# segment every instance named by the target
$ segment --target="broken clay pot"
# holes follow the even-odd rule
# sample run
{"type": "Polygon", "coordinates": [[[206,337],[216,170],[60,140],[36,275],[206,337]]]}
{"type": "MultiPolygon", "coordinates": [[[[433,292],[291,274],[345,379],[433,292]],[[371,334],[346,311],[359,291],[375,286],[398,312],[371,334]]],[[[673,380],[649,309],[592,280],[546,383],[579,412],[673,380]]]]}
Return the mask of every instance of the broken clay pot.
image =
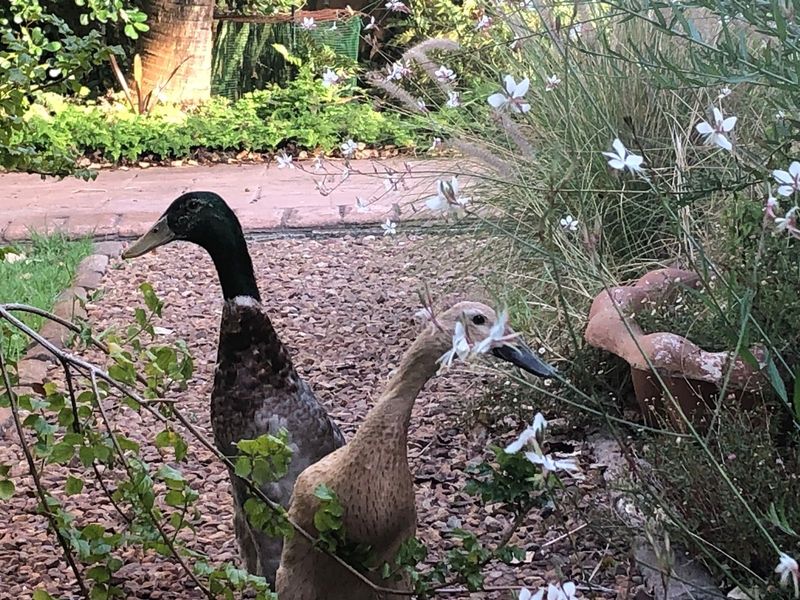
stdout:
{"type": "Polygon", "coordinates": [[[767,354],[763,347],[756,346],[750,349],[760,365],[756,368],[730,352],[707,352],[683,336],[668,332],[645,334],[635,319],[637,314],[644,306],[651,307],[653,302],[669,302],[682,286],[699,287],[700,279],[696,272],[668,268],[651,271],[632,284],[603,290],[593,301],[584,337],[589,344],[622,357],[630,365],[636,398],[646,422],[653,424],[666,420],[679,430],[685,430],[685,423],[675,402],[694,426],[703,428],[713,415],[720,389],[733,359],[725,402],[737,402],[744,409],[752,408],[765,379],[761,371],[767,354]],[[663,387],[653,373],[658,373],[664,383],[663,387]]]}

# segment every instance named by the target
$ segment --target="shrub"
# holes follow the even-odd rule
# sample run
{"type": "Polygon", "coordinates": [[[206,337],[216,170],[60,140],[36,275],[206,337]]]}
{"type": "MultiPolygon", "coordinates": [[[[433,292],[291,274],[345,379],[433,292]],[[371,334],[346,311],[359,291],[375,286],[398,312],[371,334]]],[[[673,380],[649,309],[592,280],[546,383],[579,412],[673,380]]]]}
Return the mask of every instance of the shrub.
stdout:
{"type": "MultiPolygon", "coordinates": [[[[446,199],[431,204],[449,213],[468,212],[504,243],[490,244],[493,263],[509,265],[494,281],[496,291],[517,308],[517,317],[541,335],[550,351],[570,359],[564,367],[565,378],[549,389],[529,387],[529,404],[549,402],[576,404],[608,425],[626,418],[618,400],[630,391],[605,356],[584,347],[581,336],[592,299],[602,290],[664,265],[695,269],[701,276],[704,290],[686,295],[682,310],[656,310],[647,327],[687,334],[716,349],[733,350],[748,358],[747,347],[760,342],[770,351],[763,369],[770,393],[753,414],[725,411],[721,398],[711,430],[699,432],[686,423],[689,440],[670,432],[668,423],[636,437],[635,449],[651,457],[654,469],[637,481],[636,497],[647,498],[648,516],[714,570],[726,588],[773,590],[779,551],[797,557],[799,514],[786,506],[796,497],[796,449],[800,441],[800,390],[796,377],[799,347],[796,326],[800,229],[794,212],[799,164],[782,174],[797,152],[797,31],[791,11],[782,4],[705,0],[676,3],[620,0],[558,13],[532,1],[528,19],[524,8],[493,4],[491,15],[499,25],[496,34],[490,29],[492,59],[478,51],[471,57],[470,70],[446,86],[436,83],[415,90],[416,74],[396,89],[377,75],[373,79],[409,112],[416,111],[410,99],[423,95],[430,106],[442,106],[454,92],[460,101],[428,115],[429,126],[471,162],[467,205],[446,199]],[[765,196],[782,192],[780,210],[765,196]],[[510,28],[517,39],[510,50],[504,37],[510,28]],[[729,465],[731,455],[748,458],[729,465]]],[[[406,53],[419,58],[425,43],[406,53]]],[[[424,70],[424,61],[416,60],[415,71],[424,70]]],[[[635,430],[616,432],[623,440],[635,430]]]]}
{"type": "Polygon", "coordinates": [[[72,154],[85,155],[112,161],[136,161],[146,157],[161,159],[190,158],[196,150],[270,152],[290,142],[302,148],[330,152],[349,137],[369,145],[393,145],[414,147],[413,128],[395,115],[379,112],[362,96],[345,97],[346,89],[327,88],[308,70],[285,87],[272,86],[262,91],[254,92],[233,103],[219,97],[186,112],[176,106],[159,106],[149,115],[134,115],[119,101],[76,103],[51,94],[43,95],[27,114],[25,128],[18,134],[15,144],[32,148],[39,154],[72,154]]]}

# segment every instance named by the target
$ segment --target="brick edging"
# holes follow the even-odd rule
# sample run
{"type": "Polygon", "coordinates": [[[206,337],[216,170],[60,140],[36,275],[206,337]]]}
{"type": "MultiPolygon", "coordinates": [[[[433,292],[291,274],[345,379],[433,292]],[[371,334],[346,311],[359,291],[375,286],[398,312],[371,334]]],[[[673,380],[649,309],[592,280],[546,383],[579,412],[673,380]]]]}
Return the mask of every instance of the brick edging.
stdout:
{"type": "MultiPolygon", "coordinates": [[[[101,280],[108,269],[111,259],[120,256],[124,246],[123,242],[99,242],[94,244],[93,253],[82,260],[76,269],[72,285],[61,292],[55,301],[52,312],[60,318],[72,321],[77,316],[86,318],[86,312],[81,302],[86,300],[90,292],[99,289],[101,280]]],[[[56,367],[56,358],[45,349],[33,341],[26,349],[17,364],[20,391],[27,394],[32,385],[46,382],[51,368],[56,367]]],[[[46,319],[38,333],[58,348],[64,348],[70,332],[61,325],[46,319]]],[[[0,440],[9,439],[13,426],[13,418],[10,408],[0,408],[0,440]]]]}

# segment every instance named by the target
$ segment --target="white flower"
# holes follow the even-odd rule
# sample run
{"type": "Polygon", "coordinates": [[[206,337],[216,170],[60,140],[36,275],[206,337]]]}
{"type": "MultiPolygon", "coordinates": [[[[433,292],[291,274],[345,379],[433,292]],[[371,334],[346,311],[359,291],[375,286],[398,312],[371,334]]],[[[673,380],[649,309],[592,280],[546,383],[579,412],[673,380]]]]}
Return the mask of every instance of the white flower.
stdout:
{"type": "Polygon", "coordinates": [[[530,104],[524,102],[523,99],[529,88],[530,83],[527,77],[517,83],[511,75],[506,75],[504,79],[505,83],[505,93],[500,92],[490,95],[487,99],[488,103],[494,108],[499,110],[508,106],[513,110],[520,113],[524,113],[530,111],[530,104]]]}
{"type": "Polygon", "coordinates": [[[476,344],[473,351],[477,354],[487,353],[490,349],[509,342],[518,337],[517,334],[508,334],[507,327],[508,316],[507,311],[503,310],[497,317],[496,321],[491,328],[487,337],[476,344]]]}
{"type": "Polygon", "coordinates": [[[426,200],[426,206],[431,210],[448,212],[452,210],[458,210],[466,206],[472,198],[461,195],[460,185],[458,181],[457,176],[453,176],[449,182],[442,180],[437,181],[437,188],[438,192],[436,196],[431,197],[426,200]]]}
{"type": "Polygon", "coordinates": [[[546,91],[551,91],[560,85],[561,80],[558,76],[554,74],[546,78],[546,91]]]}
{"type": "Polygon", "coordinates": [[[328,87],[338,84],[341,78],[336,72],[328,68],[323,75],[322,80],[323,86],[328,87]]]}
{"type": "Polygon", "coordinates": [[[409,64],[407,62],[399,61],[392,64],[392,65],[387,68],[388,73],[386,78],[388,81],[395,80],[399,81],[410,74],[411,72],[409,64]]]}
{"type": "Polygon", "coordinates": [[[702,121],[696,125],[696,130],[705,137],[704,143],[711,145],[716,145],[728,151],[732,150],[732,145],[727,136],[730,131],[732,131],[737,121],[737,117],[733,116],[724,118],[719,108],[713,107],[714,123],[713,125],[705,121],[702,121]]]}
{"type": "Polygon", "coordinates": [[[445,105],[449,108],[458,108],[461,104],[460,100],[459,93],[451,90],[448,94],[448,99],[445,105]]]}
{"type": "Polygon", "coordinates": [[[317,28],[317,25],[313,17],[304,17],[301,24],[301,28],[305,30],[313,30],[317,28]]]}
{"type": "Polygon", "coordinates": [[[547,427],[547,422],[542,413],[537,413],[531,426],[527,427],[519,436],[516,440],[507,446],[504,451],[509,454],[514,454],[518,452],[527,445],[530,440],[539,438],[540,440],[547,427]]]}
{"type": "Polygon", "coordinates": [[[619,170],[623,170],[628,169],[632,172],[639,172],[643,171],[643,157],[629,152],[619,139],[615,138],[612,144],[614,152],[603,152],[602,154],[608,158],[608,165],[613,168],[619,170]]]}
{"type": "Polygon", "coordinates": [[[796,560],[784,553],[780,553],[779,559],[779,563],[774,572],[780,575],[780,586],[787,587],[791,578],[794,587],[795,597],[800,597],[800,566],[796,560]]]}
{"type": "Polygon", "coordinates": [[[374,16],[370,16],[370,21],[364,28],[364,30],[367,31],[377,28],[377,26],[376,21],[374,16]]]}
{"type": "Polygon", "coordinates": [[[575,600],[576,598],[577,589],[576,585],[572,582],[567,581],[569,582],[565,582],[560,586],[566,600],[575,600]]]}
{"type": "Polygon", "coordinates": [[[800,188],[800,162],[794,160],[789,166],[788,171],[780,170],[774,170],[772,174],[776,181],[780,184],[777,190],[777,194],[784,196],[790,196],[800,188]]]}
{"type": "Polygon", "coordinates": [[[442,144],[442,139],[439,137],[434,137],[431,146],[428,151],[430,152],[435,150],[441,146],[442,144]]]}
{"type": "Polygon", "coordinates": [[[363,198],[357,195],[356,200],[356,212],[369,212],[369,202],[363,198]]]}
{"type": "Polygon", "coordinates": [[[340,145],[340,149],[344,157],[352,157],[355,153],[358,148],[358,146],[352,139],[348,139],[348,140],[340,145]]]}
{"type": "Polygon", "coordinates": [[[544,590],[540,589],[535,595],[526,588],[522,588],[519,593],[518,600],[543,600],[544,590]]]}
{"type": "Polygon", "coordinates": [[[23,253],[10,251],[6,251],[3,255],[3,261],[12,264],[18,262],[24,261],[28,257],[23,253]]]}
{"type": "Polygon", "coordinates": [[[774,116],[776,120],[781,121],[785,119],[786,115],[785,111],[781,110],[779,110],[774,116]]]}
{"type": "Polygon", "coordinates": [[[443,65],[442,65],[433,73],[440,82],[449,83],[455,82],[457,77],[454,71],[443,65]]]}
{"type": "Polygon", "coordinates": [[[293,158],[291,155],[287,155],[283,150],[276,156],[276,160],[278,164],[278,167],[282,169],[286,167],[290,168],[294,168],[294,165],[292,163],[293,158]]]}
{"type": "Polygon", "coordinates": [[[318,173],[320,171],[323,169],[323,160],[321,156],[316,156],[314,160],[314,171],[318,173]]]}
{"type": "Polygon", "coordinates": [[[580,469],[573,460],[564,459],[562,460],[553,458],[552,455],[545,455],[538,447],[535,451],[529,451],[525,453],[526,458],[532,463],[541,466],[542,470],[545,475],[549,472],[564,471],[576,471],[580,469]]]}
{"type": "Polygon", "coordinates": [[[417,107],[423,112],[428,112],[428,110],[425,101],[421,98],[417,98],[416,101],[417,107]]]}
{"type": "Polygon", "coordinates": [[[718,100],[722,100],[728,96],[732,93],[732,90],[728,87],[726,86],[721,89],[717,97],[718,100]]]}
{"type": "Polygon", "coordinates": [[[463,323],[458,321],[455,326],[452,341],[452,348],[438,359],[442,369],[450,367],[454,359],[457,357],[461,360],[465,360],[468,356],[470,352],[470,345],[466,338],[466,332],[463,323]]]}
{"type": "Polygon", "coordinates": [[[797,214],[798,206],[794,206],[781,218],[775,218],[774,221],[777,232],[786,232],[795,237],[800,237],[800,230],[797,226],[797,214]]]}
{"type": "Polygon", "coordinates": [[[776,218],[777,212],[780,209],[777,198],[776,198],[770,194],[765,203],[764,211],[767,216],[768,217],[773,219],[776,218]]]}
{"type": "Polygon", "coordinates": [[[385,9],[396,12],[409,13],[411,12],[408,6],[399,0],[390,0],[385,3],[385,9]]]}
{"type": "Polygon", "coordinates": [[[385,223],[381,224],[381,228],[382,228],[384,232],[384,236],[391,235],[396,235],[396,224],[388,218],[385,223]]]}
{"type": "Polygon", "coordinates": [[[476,31],[486,31],[491,27],[492,23],[492,18],[484,14],[480,18],[477,22],[475,28],[476,31]]]}
{"type": "Polygon", "coordinates": [[[563,230],[570,232],[577,232],[579,225],[579,220],[575,219],[570,215],[568,215],[561,219],[560,220],[560,225],[563,230]]]}

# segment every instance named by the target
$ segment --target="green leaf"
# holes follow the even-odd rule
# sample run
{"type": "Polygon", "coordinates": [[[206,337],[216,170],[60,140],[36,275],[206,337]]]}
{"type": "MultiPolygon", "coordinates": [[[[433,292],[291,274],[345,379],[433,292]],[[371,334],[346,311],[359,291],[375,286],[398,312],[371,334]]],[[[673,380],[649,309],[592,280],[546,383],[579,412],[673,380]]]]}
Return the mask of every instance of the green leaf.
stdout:
{"type": "Polygon", "coordinates": [[[163,307],[163,303],[155,293],[151,284],[145,282],[140,285],[140,289],[144,297],[145,303],[149,310],[158,316],[161,316],[161,312],[163,307]]]}
{"type": "Polygon", "coordinates": [[[795,418],[798,421],[800,421],[800,365],[796,371],[795,376],[795,380],[793,394],[793,399],[795,418]]]}
{"type": "Polygon", "coordinates": [[[317,486],[314,492],[315,497],[321,500],[326,501],[332,501],[337,499],[336,493],[329,487],[325,484],[321,484],[317,486]]]}
{"type": "Polygon", "coordinates": [[[91,466],[94,460],[95,454],[93,448],[86,446],[82,446],[79,450],[79,457],[81,464],[85,467],[91,466]]]}
{"type": "Polygon", "coordinates": [[[69,475],[65,486],[65,490],[68,495],[72,495],[77,494],[81,492],[84,486],[84,482],[82,479],[69,475]]]}
{"type": "Polygon", "coordinates": [[[181,472],[167,465],[162,465],[158,472],[158,477],[164,480],[168,487],[175,490],[182,490],[185,486],[185,480],[181,472]]]}
{"type": "Polygon", "coordinates": [[[74,446],[70,444],[62,442],[54,446],[51,451],[48,458],[48,463],[65,464],[74,456],[74,446]]]}
{"type": "Polygon", "coordinates": [[[11,498],[15,492],[15,487],[14,482],[8,479],[3,479],[5,480],[0,480],[0,500],[6,500],[11,498]]]}
{"type": "Polygon", "coordinates": [[[783,401],[788,403],[788,397],[786,388],[772,357],[770,356],[767,361],[766,369],[767,375],[774,390],[783,401]]]}
{"type": "Polygon", "coordinates": [[[33,592],[32,600],[55,600],[51,595],[44,590],[38,589],[33,592]]]}
{"type": "Polygon", "coordinates": [[[170,490],[165,496],[165,501],[167,505],[180,508],[184,505],[184,495],[181,491],[175,490],[170,490]]]}
{"type": "Polygon", "coordinates": [[[108,581],[110,578],[110,574],[107,568],[104,566],[97,565],[97,566],[92,567],[86,571],[86,576],[91,579],[98,582],[102,583],[108,581]]]}
{"type": "Polygon", "coordinates": [[[81,536],[85,539],[91,541],[95,541],[101,539],[105,533],[105,529],[101,525],[97,524],[90,524],[81,529],[81,536]]]}
{"type": "Polygon", "coordinates": [[[235,474],[240,477],[245,478],[249,476],[251,472],[252,468],[251,463],[249,458],[245,456],[241,456],[237,458],[235,465],[235,474]]]}

